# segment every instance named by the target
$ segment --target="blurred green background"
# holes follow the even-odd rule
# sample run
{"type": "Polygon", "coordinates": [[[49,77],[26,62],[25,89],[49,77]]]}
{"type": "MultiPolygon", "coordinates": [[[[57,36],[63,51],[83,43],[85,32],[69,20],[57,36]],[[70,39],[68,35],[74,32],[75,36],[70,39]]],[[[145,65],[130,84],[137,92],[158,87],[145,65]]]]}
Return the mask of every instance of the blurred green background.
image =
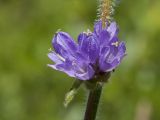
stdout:
{"type": "MultiPolygon", "coordinates": [[[[52,63],[47,56],[48,50],[51,46],[51,41],[53,36],[57,29],[61,29],[69,33],[76,39],[78,34],[88,28],[93,29],[93,24],[96,18],[97,0],[0,0],[0,120],[82,120],[83,118],[85,106],[85,101],[87,97],[87,92],[82,86],[81,88],[73,101],[68,108],[64,108],[63,105],[64,96],[69,89],[74,79],[69,77],[63,73],[50,69],[45,64],[52,63]]],[[[104,88],[97,120],[160,120],[160,39],[160,0],[121,0],[121,2],[116,9],[115,18],[120,28],[119,39],[126,41],[128,55],[127,55],[122,63],[114,73],[111,78],[109,83],[104,88]]]]}

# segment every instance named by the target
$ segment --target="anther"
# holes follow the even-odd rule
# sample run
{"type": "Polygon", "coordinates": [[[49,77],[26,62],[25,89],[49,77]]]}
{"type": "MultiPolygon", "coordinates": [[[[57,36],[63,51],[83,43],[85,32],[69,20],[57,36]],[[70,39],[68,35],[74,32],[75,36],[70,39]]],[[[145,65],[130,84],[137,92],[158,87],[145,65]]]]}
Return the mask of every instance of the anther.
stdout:
{"type": "Polygon", "coordinates": [[[119,46],[119,42],[118,41],[111,44],[112,45],[118,47],[119,46]]]}

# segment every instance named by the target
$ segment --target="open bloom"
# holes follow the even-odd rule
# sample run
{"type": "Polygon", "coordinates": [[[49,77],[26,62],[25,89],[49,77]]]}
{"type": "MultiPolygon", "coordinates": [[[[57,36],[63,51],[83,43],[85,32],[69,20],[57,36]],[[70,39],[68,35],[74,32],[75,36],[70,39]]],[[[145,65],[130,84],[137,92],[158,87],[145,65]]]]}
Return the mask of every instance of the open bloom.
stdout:
{"type": "Polygon", "coordinates": [[[70,35],[64,32],[57,32],[54,37],[52,41],[52,43],[54,50],[54,51],[49,52],[48,57],[55,63],[47,65],[54,69],[64,72],[70,76],[82,80],[89,80],[93,78],[97,75],[103,73],[110,72],[116,68],[120,63],[122,59],[125,55],[126,49],[125,44],[124,42],[120,42],[118,38],[118,30],[117,26],[115,22],[113,22],[108,26],[104,28],[102,27],[102,23],[101,21],[97,21],[94,26],[94,31],[92,32],[85,32],[81,33],[78,37],[78,43],[75,42],[70,35]]]}

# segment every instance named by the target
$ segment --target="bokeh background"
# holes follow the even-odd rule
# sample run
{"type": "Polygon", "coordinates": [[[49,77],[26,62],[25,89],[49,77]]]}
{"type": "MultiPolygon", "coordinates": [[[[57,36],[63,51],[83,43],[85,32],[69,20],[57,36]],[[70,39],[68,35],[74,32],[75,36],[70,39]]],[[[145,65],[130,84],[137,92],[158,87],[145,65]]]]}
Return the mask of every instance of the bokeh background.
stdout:
{"type": "MultiPolygon", "coordinates": [[[[75,40],[76,40],[79,33],[89,28],[93,31],[93,24],[96,19],[97,0],[0,0],[0,120],[82,120],[84,115],[85,101],[87,97],[87,92],[82,85],[75,98],[68,108],[64,108],[63,105],[64,96],[69,89],[74,79],[69,77],[63,73],[51,69],[45,65],[52,62],[47,58],[48,49],[51,48],[51,41],[54,34],[59,28],[71,34],[75,40]]],[[[109,83],[105,85],[98,114],[98,120],[160,120],[160,0],[121,0],[121,3],[117,6],[116,11],[114,16],[120,28],[119,38],[125,41],[127,46],[127,55],[122,63],[114,73],[111,78],[109,83]]]]}

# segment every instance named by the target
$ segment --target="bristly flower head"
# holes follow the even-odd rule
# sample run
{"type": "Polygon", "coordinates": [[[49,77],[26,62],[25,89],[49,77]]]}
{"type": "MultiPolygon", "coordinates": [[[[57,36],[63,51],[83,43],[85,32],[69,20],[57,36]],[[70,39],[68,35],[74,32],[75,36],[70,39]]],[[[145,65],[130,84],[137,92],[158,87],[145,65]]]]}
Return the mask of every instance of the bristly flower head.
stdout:
{"type": "Polygon", "coordinates": [[[69,75],[69,76],[74,77],[80,80],[90,80],[99,75],[101,75],[104,73],[108,73],[112,71],[119,65],[126,53],[125,54],[126,50],[125,44],[124,42],[120,42],[118,38],[118,28],[115,22],[111,22],[110,25],[107,21],[106,23],[106,27],[103,27],[101,19],[95,23],[93,32],[85,32],[81,33],[78,37],[78,43],[75,42],[69,34],[60,31],[56,33],[52,41],[52,43],[54,50],[54,51],[49,52],[48,57],[55,63],[47,65],[54,69],[64,72],[69,75]]]}

